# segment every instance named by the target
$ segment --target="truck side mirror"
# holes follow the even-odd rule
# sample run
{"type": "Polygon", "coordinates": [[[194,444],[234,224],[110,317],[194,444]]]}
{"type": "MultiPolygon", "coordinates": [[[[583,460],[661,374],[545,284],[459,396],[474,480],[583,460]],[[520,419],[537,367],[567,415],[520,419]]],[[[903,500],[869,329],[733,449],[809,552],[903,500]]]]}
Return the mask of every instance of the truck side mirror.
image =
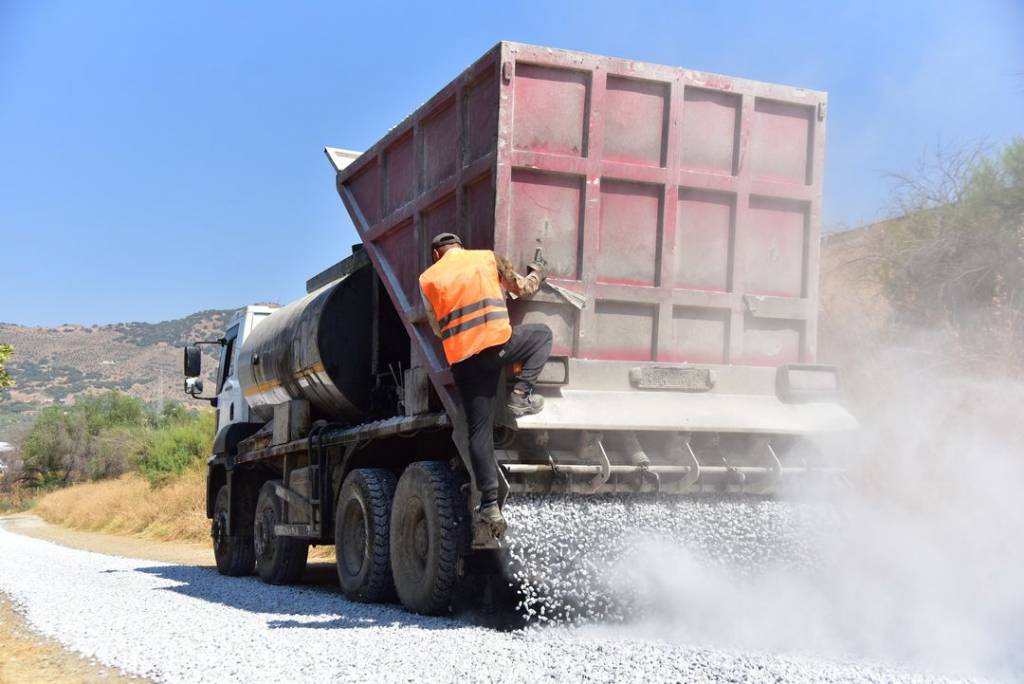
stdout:
{"type": "Polygon", "coordinates": [[[186,378],[198,378],[201,374],[201,353],[200,348],[196,345],[187,345],[184,349],[184,374],[186,378]]]}
{"type": "Polygon", "coordinates": [[[202,379],[191,377],[185,379],[185,392],[195,398],[197,398],[202,393],[204,385],[202,379]]]}

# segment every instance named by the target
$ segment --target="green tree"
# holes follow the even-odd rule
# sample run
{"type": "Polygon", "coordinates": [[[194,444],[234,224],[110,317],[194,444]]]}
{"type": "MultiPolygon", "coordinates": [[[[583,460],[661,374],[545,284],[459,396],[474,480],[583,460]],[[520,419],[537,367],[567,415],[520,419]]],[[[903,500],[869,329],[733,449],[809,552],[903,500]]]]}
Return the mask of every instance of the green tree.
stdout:
{"type": "Polygon", "coordinates": [[[94,438],[95,448],[88,462],[86,475],[92,480],[116,478],[129,470],[138,454],[144,446],[148,431],[129,427],[117,426],[103,431],[94,438]]]}
{"type": "Polygon", "coordinates": [[[954,352],[964,361],[987,364],[998,370],[1024,371],[1024,240],[1024,138],[1020,138],[992,154],[980,148],[936,152],[911,175],[898,177],[897,208],[902,218],[895,220],[887,231],[882,257],[881,276],[895,311],[897,328],[941,331],[954,352]]]}
{"type": "Polygon", "coordinates": [[[210,455],[216,425],[214,412],[207,411],[200,414],[190,414],[190,419],[170,423],[159,429],[150,432],[136,459],[136,464],[141,473],[154,485],[158,485],[184,472],[188,467],[201,462],[210,455]]]}
{"type": "Polygon", "coordinates": [[[160,411],[145,406],[142,401],[124,394],[111,392],[96,396],[84,397],[70,405],[47,407],[41,411],[22,445],[23,480],[35,487],[59,487],[86,479],[100,479],[116,477],[134,467],[154,484],[164,482],[204,459],[210,453],[215,425],[215,415],[212,411],[196,412],[174,402],[165,404],[160,411]]]}
{"type": "Polygon", "coordinates": [[[12,355],[14,350],[13,346],[8,344],[0,344],[0,391],[14,386],[15,382],[8,373],[5,367],[6,363],[12,355]]]}
{"type": "Polygon", "coordinates": [[[151,426],[155,428],[166,427],[193,421],[197,418],[198,412],[194,409],[190,409],[180,402],[172,401],[165,402],[162,408],[159,412],[151,410],[148,414],[148,419],[151,426]]]}
{"type": "Polygon", "coordinates": [[[64,486],[81,480],[114,477],[125,472],[143,445],[148,418],[143,403],[135,398],[114,391],[97,396],[85,397],[68,406],[50,406],[41,411],[22,445],[23,473],[29,484],[43,487],[64,486]]]}
{"type": "Polygon", "coordinates": [[[24,477],[30,485],[41,487],[63,486],[84,478],[89,462],[94,452],[84,412],[60,406],[50,406],[40,412],[30,432],[22,444],[22,452],[24,477]]]}
{"type": "Polygon", "coordinates": [[[147,412],[142,401],[128,395],[115,392],[107,392],[101,395],[82,398],[75,402],[75,409],[82,412],[85,418],[88,430],[91,435],[99,435],[101,431],[115,427],[133,427],[140,428],[147,424],[147,412]]]}

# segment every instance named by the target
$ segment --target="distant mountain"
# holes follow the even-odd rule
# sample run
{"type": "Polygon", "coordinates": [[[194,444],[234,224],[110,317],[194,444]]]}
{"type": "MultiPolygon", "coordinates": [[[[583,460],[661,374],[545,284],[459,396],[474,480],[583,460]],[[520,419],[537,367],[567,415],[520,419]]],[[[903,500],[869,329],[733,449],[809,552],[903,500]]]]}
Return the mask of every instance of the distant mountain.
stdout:
{"type": "MultiPolygon", "coordinates": [[[[0,343],[12,344],[16,351],[7,366],[17,386],[0,394],[0,440],[13,441],[7,437],[17,438],[31,418],[41,407],[49,404],[70,402],[83,394],[114,390],[125,392],[148,402],[167,400],[185,401],[189,398],[182,391],[182,347],[187,341],[219,338],[234,310],[207,310],[179,319],[153,323],[133,322],[91,327],[73,324],[47,328],[0,323],[0,343]]],[[[217,364],[217,346],[204,347],[203,367],[208,376],[207,387],[211,387],[217,364]]]]}

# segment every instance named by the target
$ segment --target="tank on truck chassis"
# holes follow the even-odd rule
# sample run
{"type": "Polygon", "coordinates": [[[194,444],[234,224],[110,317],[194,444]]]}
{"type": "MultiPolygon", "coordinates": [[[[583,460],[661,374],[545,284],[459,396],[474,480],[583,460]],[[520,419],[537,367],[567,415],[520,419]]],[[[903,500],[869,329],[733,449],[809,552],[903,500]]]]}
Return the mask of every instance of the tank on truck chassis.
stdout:
{"type": "MultiPolygon", "coordinates": [[[[339,581],[346,596],[366,601],[398,600],[416,613],[443,613],[496,543],[484,529],[473,529],[471,512],[479,499],[469,466],[463,414],[443,352],[426,319],[416,278],[430,264],[430,238],[444,230],[459,233],[469,249],[492,249],[523,268],[540,248],[549,265],[548,281],[532,299],[510,302],[512,323],[546,323],[554,333],[553,353],[538,383],[547,408],[529,417],[499,416],[494,434],[503,501],[518,493],[595,495],[617,493],[682,496],[710,491],[768,495],[787,483],[838,470],[816,450],[810,437],[855,426],[838,401],[838,372],[815,363],[819,234],[826,109],[825,93],[637,62],[502,41],[363,154],[327,147],[341,197],[362,240],[349,257],[308,281],[306,297],[281,308],[251,306],[238,313],[221,341],[216,397],[218,431],[208,473],[207,506],[219,571],[237,576],[257,570],[266,582],[298,581],[310,544],[335,544],[339,581]]],[[[186,389],[199,394],[199,347],[186,349],[186,389]]]]}

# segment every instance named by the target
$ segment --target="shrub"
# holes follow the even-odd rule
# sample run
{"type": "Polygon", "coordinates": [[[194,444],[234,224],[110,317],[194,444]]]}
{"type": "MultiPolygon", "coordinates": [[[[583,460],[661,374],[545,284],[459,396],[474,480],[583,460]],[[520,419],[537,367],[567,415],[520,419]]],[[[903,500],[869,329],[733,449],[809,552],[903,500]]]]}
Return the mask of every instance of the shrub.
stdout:
{"type": "Polygon", "coordinates": [[[89,479],[96,480],[116,478],[128,471],[134,459],[143,447],[147,438],[144,429],[121,426],[102,431],[96,438],[97,445],[94,453],[90,459],[87,466],[89,479]]]}
{"type": "Polygon", "coordinates": [[[210,452],[214,426],[214,413],[200,413],[175,402],[166,404],[158,411],[148,408],[139,400],[127,395],[110,392],[102,395],[83,398],[70,406],[50,406],[41,411],[22,445],[23,467],[21,478],[28,486],[36,488],[60,487],[87,479],[95,480],[119,477],[134,466],[153,484],[179,474],[210,452]]]}
{"type": "Polygon", "coordinates": [[[33,491],[20,486],[0,488],[0,515],[21,512],[30,509],[35,502],[34,493],[33,491]]]}
{"type": "Polygon", "coordinates": [[[10,376],[5,368],[5,364],[14,352],[14,347],[8,344],[0,344],[0,389],[4,389],[15,386],[15,382],[10,376]]]}
{"type": "Polygon", "coordinates": [[[69,484],[84,477],[93,450],[84,413],[57,406],[43,408],[22,445],[22,455],[24,462],[24,478],[30,486],[48,488],[69,484]]]}
{"type": "Polygon", "coordinates": [[[147,424],[146,410],[142,401],[133,397],[115,392],[108,392],[98,396],[82,398],[76,402],[75,407],[83,413],[85,417],[89,434],[98,435],[102,430],[117,427],[141,427],[147,424]]]}
{"type": "Polygon", "coordinates": [[[881,252],[881,277],[895,311],[898,330],[926,329],[943,331],[953,352],[976,368],[990,367],[996,370],[1024,371],[1024,217],[1024,139],[1017,139],[994,154],[979,148],[950,152],[939,149],[933,160],[925,160],[915,175],[898,178],[897,208],[902,217],[892,223],[881,252]]]}
{"type": "Polygon", "coordinates": [[[141,473],[154,485],[164,484],[167,480],[183,473],[188,467],[207,457],[210,452],[215,428],[214,413],[206,412],[192,419],[167,425],[150,432],[136,459],[136,464],[141,473]]]}
{"type": "Polygon", "coordinates": [[[153,411],[148,413],[149,424],[155,428],[166,427],[194,421],[198,415],[198,410],[186,408],[181,402],[166,402],[159,412],[153,411]]]}

